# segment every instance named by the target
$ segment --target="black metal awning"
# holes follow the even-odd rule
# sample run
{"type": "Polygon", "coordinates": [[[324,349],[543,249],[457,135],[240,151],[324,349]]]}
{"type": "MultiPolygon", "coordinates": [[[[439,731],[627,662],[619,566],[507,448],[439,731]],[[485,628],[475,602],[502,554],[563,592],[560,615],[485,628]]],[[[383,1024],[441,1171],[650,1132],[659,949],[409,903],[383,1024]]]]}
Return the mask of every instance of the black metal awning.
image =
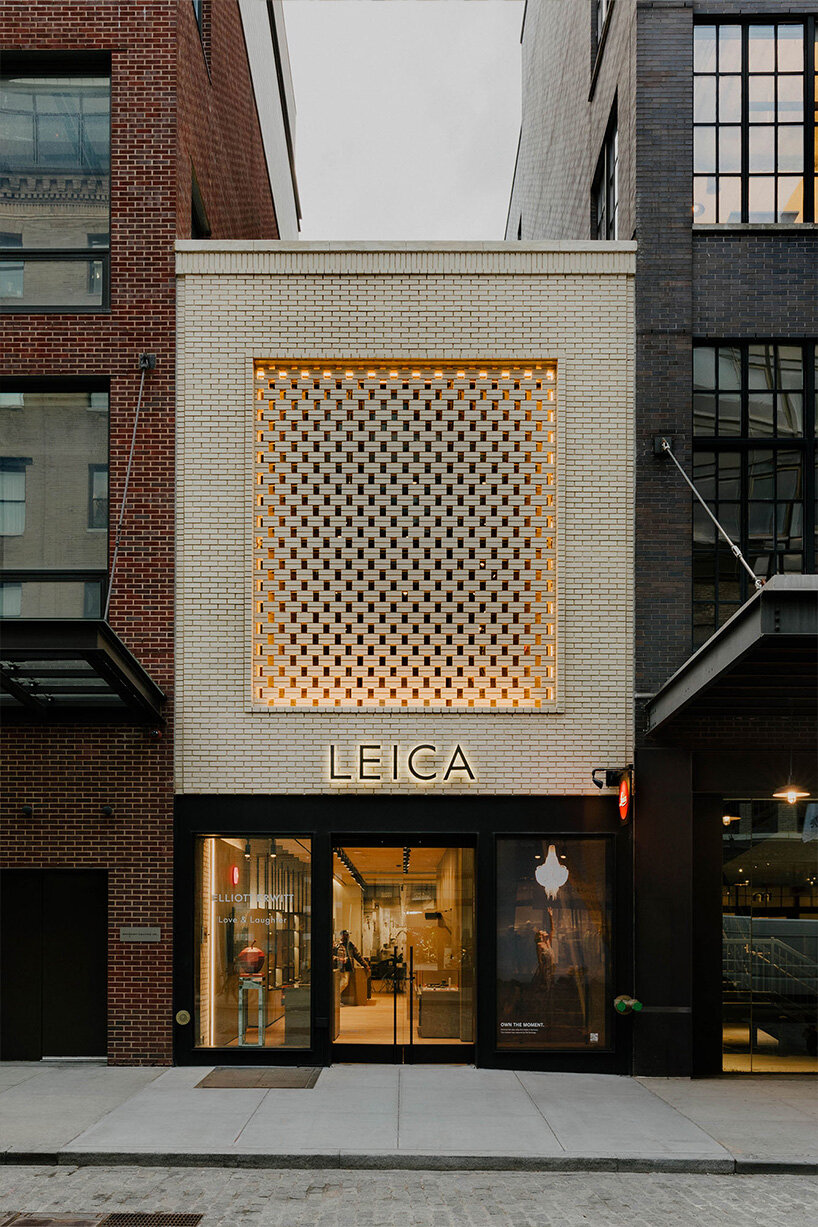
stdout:
{"type": "Polygon", "coordinates": [[[776,723],[778,728],[815,725],[818,714],[818,575],[781,576],[773,577],[675,673],[647,705],[648,733],[676,736],[703,719],[728,720],[738,734],[743,722],[753,722],[761,734],[763,720],[776,723]]]}
{"type": "Polygon", "coordinates": [[[165,696],[105,621],[99,620],[59,619],[18,619],[0,622],[0,712],[4,723],[83,724],[116,723],[156,724],[162,722],[161,709],[165,696]]]}

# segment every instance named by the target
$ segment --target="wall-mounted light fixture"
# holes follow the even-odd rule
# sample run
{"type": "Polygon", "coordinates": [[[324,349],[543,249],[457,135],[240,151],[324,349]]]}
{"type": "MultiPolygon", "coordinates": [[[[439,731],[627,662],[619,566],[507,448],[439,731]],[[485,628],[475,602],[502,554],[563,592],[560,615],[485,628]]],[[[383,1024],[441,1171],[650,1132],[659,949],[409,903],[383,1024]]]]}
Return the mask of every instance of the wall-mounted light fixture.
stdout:
{"type": "Polygon", "coordinates": [[[114,811],[112,806],[108,804],[101,805],[101,812],[104,817],[111,817],[114,811]]]}
{"type": "Polygon", "coordinates": [[[25,817],[31,817],[33,814],[33,807],[29,804],[23,804],[20,810],[21,814],[25,817]]]}

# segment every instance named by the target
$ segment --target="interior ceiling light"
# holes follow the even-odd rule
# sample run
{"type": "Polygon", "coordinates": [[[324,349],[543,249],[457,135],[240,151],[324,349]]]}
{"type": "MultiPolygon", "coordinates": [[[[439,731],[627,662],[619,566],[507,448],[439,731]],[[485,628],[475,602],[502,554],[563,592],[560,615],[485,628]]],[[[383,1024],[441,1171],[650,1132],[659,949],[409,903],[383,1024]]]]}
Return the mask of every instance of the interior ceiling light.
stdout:
{"type": "Polygon", "coordinates": [[[723,825],[727,827],[734,822],[740,821],[740,815],[733,815],[725,814],[722,818],[723,825]]]}
{"type": "Polygon", "coordinates": [[[251,859],[251,846],[248,840],[245,844],[244,852],[244,856],[247,860],[251,859]]]}
{"type": "Polygon", "coordinates": [[[538,866],[535,872],[535,878],[544,890],[547,897],[551,899],[556,898],[557,892],[565,883],[570,875],[566,866],[560,863],[557,857],[554,845],[549,845],[547,855],[544,863],[538,866]]]}
{"type": "Polygon", "coordinates": [[[798,801],[809,797],[811,794],[790,781],[785,785],[772,794],[774,799],[785,800],[790,804],[794,804],[798,801]]]}

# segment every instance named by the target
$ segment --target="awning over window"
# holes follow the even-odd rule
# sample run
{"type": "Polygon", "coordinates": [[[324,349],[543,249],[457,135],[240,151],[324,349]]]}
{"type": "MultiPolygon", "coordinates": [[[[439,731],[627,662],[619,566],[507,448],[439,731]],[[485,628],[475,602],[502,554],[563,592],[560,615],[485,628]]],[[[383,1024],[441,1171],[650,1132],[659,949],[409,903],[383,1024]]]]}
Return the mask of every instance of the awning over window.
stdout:
{"type": "Polygon", "coordinates": [[[765,725],[781,730],[803,731],[805,725],[815,727],[818,710],[818,576],[774,576],[677,671],[648,704],[648,731],[670,742],[708,721],[729,721],[738,739],[744,739],[750,726],[762,736],[765,725]]]}
{"type": "Polygon", "coordinates": [[[161,724],[161,708],[165,696],[104,620],[16,620],[0,622],[0,712],[5,723],[126,723],[161,724]]]}

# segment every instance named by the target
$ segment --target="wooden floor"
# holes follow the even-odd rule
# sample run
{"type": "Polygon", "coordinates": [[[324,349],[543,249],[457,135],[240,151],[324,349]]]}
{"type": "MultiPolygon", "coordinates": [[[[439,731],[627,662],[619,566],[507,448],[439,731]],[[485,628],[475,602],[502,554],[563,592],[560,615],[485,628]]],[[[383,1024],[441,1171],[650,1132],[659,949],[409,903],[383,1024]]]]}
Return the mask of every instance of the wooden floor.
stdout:
{"type": "MultiPolygon", "coordinates": [[[[340,1031],[335,1043],[366,1044],[392,1044],[394,1040],[394,1004],[392,995],[373,992],[373,996],[365,1006],[341,1006],[340,1031]]],[[[397,996],[397,1042],[405,1044],[410,1041],[408,1011],[408,999],[404,993],[397,996]]],[[[417,1030],[417,1005],[416,1001],[411,1040],[417,1045],[449,1043],[457,1044],[462,1042],[456,1037],[449,1039],[425,1039],[419,1036],[417,1030]]]]}
{"type": "MultiPolygon", "coordinates": [[[[340,1015],[340,1031],[335,1043],[386,1045],[394,1044],[394,1000],[391,992],[377,992],[382,983],[374,980],[372,998],[363,1006],[342,1005],[340,1015]]],[[[408,998],[405,993],[397,995],[397,1042],[404,1045],[410,1041],[410,1033],[408,1013],[408,998]]],[[[284,1015],[266,1026],[264,1048],[282,1048],[285,1043],[284,1015]]],[[[418,1045],[447,1043],[458,1044],[463,1043],[455,1036],[450,1039],[430,1038],[424,1039],[417,1034],[417,999],[413,1019],[411,1042],[418,1045]]],[[[256,1028],[248,1027],[246,1033],[246,1044],[241,1046],[243,1050],[250,1048],[261,1048],[256,1043],[258,1033],[256,1028]]],[[[238,1039],[234,1038],[225,1046],[238,1047],[238,1039]]]]}

